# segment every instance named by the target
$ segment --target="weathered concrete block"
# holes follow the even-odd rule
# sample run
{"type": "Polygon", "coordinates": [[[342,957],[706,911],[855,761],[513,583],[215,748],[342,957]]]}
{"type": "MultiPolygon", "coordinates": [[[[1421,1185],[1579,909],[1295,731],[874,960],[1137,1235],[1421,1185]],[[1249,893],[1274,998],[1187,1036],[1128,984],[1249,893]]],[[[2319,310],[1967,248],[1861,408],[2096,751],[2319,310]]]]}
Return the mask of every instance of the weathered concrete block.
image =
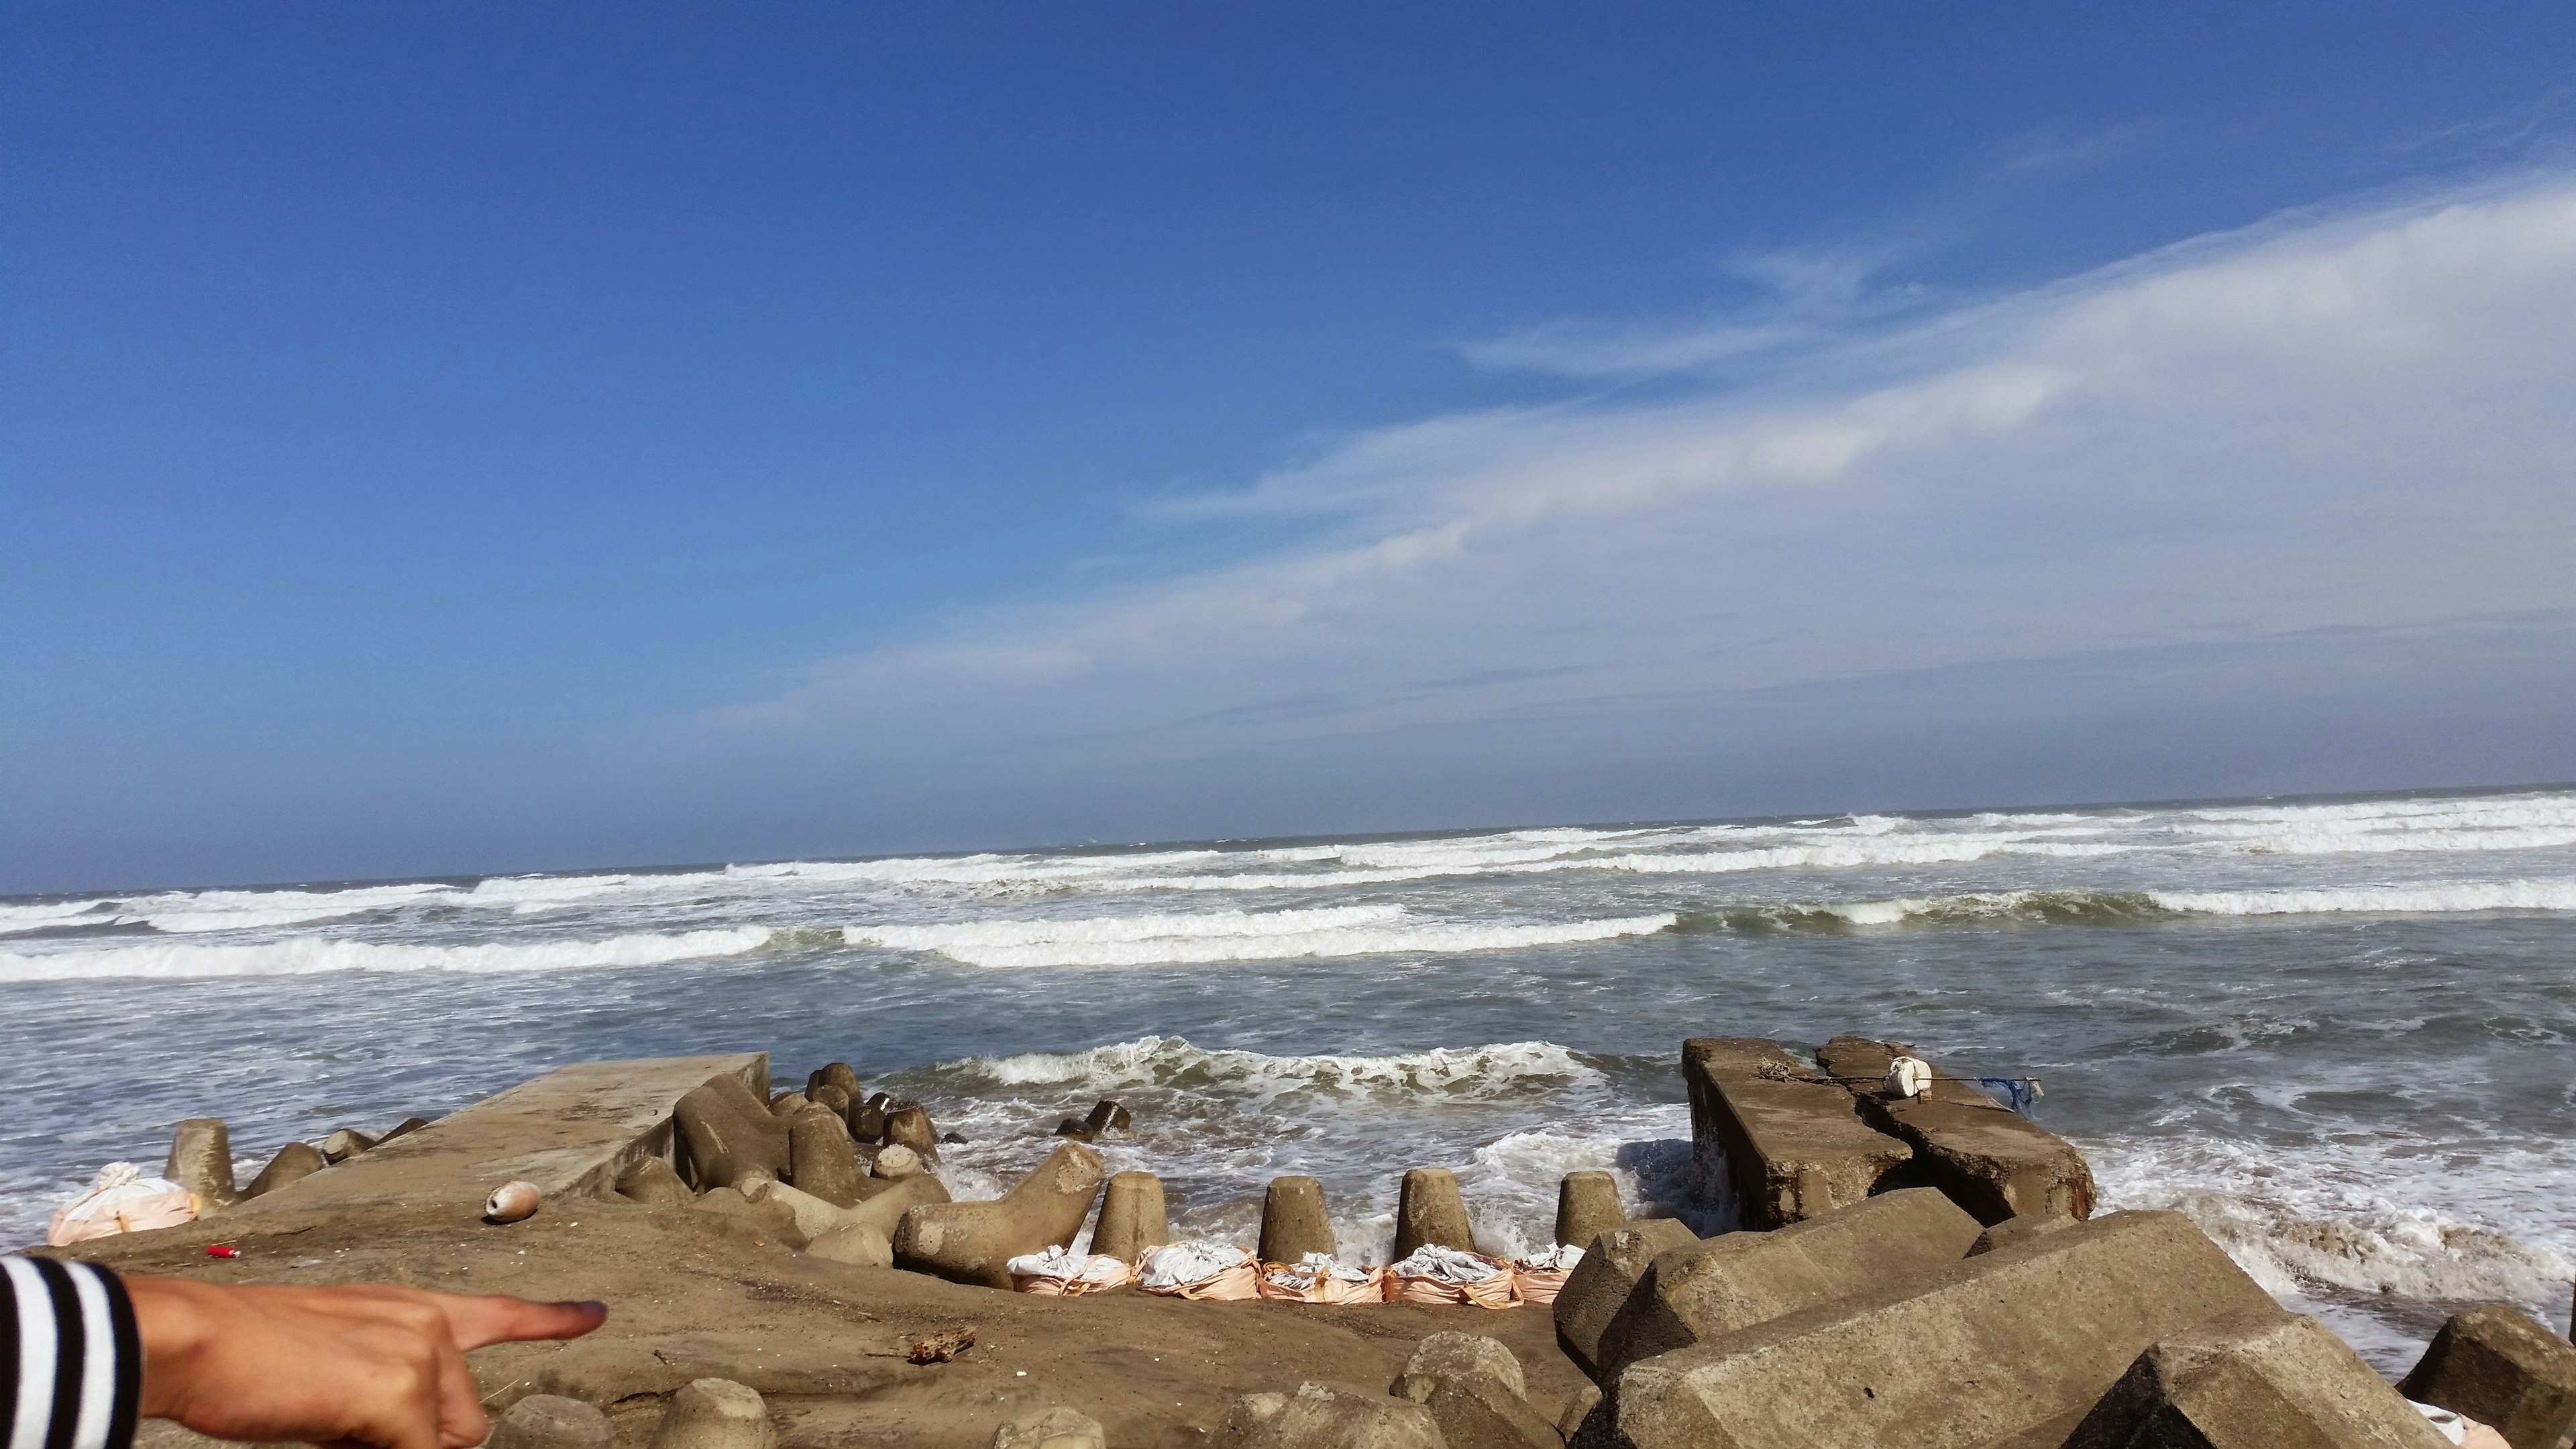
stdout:
{"type": "Polygon", "coordinates": [[[1099,1423],[1073,1409],[1062,1407],[1051,1407],[1008,1419],[996,1430],[991,1449],[1106,1449],[1105,1433],[1099,1423]]]}
{"type": "Polygon", "coordinates": [[[520,1399],[494,1420],[486,1449],[608,1449],[611,1431],[601,1410],[578,1400],[550,1394],[534,1394],[520,1399]]]}
{"type": "Polygon", "coordinates": [[[906,1212],[915,1207],[950,1202],[951,1196],[938,1177],[925,1173],[916,1173],[899,1179],[887,1181],[849,1211],[852,1224],[874,1227],[891,1241],[906,1212]]]}
{"type": "Polygon", "coordinates": [[[771,1112],[769,1099],[764,1090],[755,1090],[752,1084],[739,1078],[719,1076],[709,1078],[705,1085],[723,1099],[748,1122],[765,1127],[783,1138],[785,1125],[776,1121],[771,1112]]]}
{"type": "Polygon", "coordinates": [[[1930,1180],[1983,1222],[1994,1225],[2016,1215],[2090,1216],[2096,1189],[2088,1166],[2079,1149],[1991,1098],[1975,1086],[1935,1069],[1931,1087],[1912,1099],[1889,1098],[1879,1086],[1896,1055],[1919,1055],[1905,1044],[1847,1036],[1834,1039],[1818,1052],[1819,1061],[1832,1076],[1850,1080],[1849,1090],[1869,1124],[1910,1144],[1930,1180]]]}
{"type": "Polygon", "coordinates": [[[927,1111],[918,1103],[906,1102],[888,1106],[885,1114],[882,1140],[885,1145],[906,1147],[926,1160],[937,1160],[938,1133],[927,1111]]]}
{"type": "Polygon", "coordinates": [[[1566,1174],[1561,1180],[1553,1234],[1555,1242],[1582,1247],[1604,1232],[1624,1226],[1626,1219],[1614,1175],[1605,1171],[1580,1171],[1566,1174]]]}
{"type": "Polygon", "coordinates": [[[334,1164],[346,1161],[376,1146],[376,1140],[352,1129],[342,1128],[335,1130],[326,1136],[320,1145],[321,1152],[327,1162],[334,1164]]]}
{"type": "Polygon", "coordinates": [[[199,1203],[202,1211],[212,1212],[235,1203],[240,1197],[234,1178],[227,1126],[221,1118],[198,1118],[179,1122],[161,1177],[189,1192],[199,1203]]]}
{"type": "Polygon", "coordinates": [[[855,1209],[845,1208],[786,1184],[769,1179],[752,1179],[739,1190],[753,1204],[775,1203],[784,1205],[792,1215],[798,1232],[806,1240],[816,1239],[844,1228],[863,1225],[855,1209]]]}
{"type": "Polygon", "coordinates": [[[723,1215],[752,1226],[765,1241],[799,1249],[809,1240],[799,1228],[793,1208],[784,1201],[754,1201],[737,1189],[722,1186],[698,1196],[692,1205],[698,1209],[723,1215]]]}
{"type": "Polygon", "coordinates": [[[1257,1256],[1262,1262],[1297,1263],[1308,1253],[1337,1254],[1337,1249],[1320,1180],[1309,1176],[1292,1175],[1273,1178],[1266,1189],[1257,1256]]]}
{"type": "Polygon", "coordinates": [[[2058,1230],[2071,1225],[2079,1219],[2053,1213],[2016,1216],[1986,1227],[1969,1250],[1969,1256],[1976,1256],[2032,1235],[2058,1230]]]}
{"type": "Polygon", "coordinates": [[[731,1380],[701,1378],[674,1392],[649,1449],[774,1449],[778,1439],[759,1392],[731,1380]]]}
{"type": "Polygon", "coordinates": [[[414,1116],[405,1119],[377,1140],[379,1145],[392,1141],[432,1125],[430,1119],[414,1116]]]}
{"type": "Polygon", "coordinates": [[[246,1199],[257,1197],[317,1172],[329,1164],[320,1151],[311,1145],[299,1141],[286,1144],[259,1173],[242,1195],[246,1199]]]}
{"type": "Polygon", "coordinates": [[[898,1180],[918,1175],[926,1170],[921,1157],[911,1149],[898,1146],[881,1148],[870,1162],[870,1176],[878,1179],[898,1180]]]}
{"type": "Polygon", "coordinates": [[[2400,1388],[2407,1397],[2438,1406],[2494,1427],[2516,1449],[2556,1449],[2576,1428],[2576,1347],[2512,1306],[2498,1303],[2477,1306],[2449,1318],[2400,1388]]]}
{"type": "MultiPolygon", "coordinates": [[[[1098,1154],[1080,1143],[1063,1143],[1001,1199],[984,1202],[950,1202],[917,1206],[904,1213],[891,1238],[897,1266],[959,1281],[1006,1289],[1012,1286],[1006,1264],[1013,1257],[1072,1244],[1102,1186],[1105,1170],[1098,1154]]],[[[873,1209],[881,1199],[871,1199],[862,1209],[873,1209]]]]}
{"type": "Polygon", "coordinates": [[[2121,1212],[2060,1232],[2036,1236],[1931,1273],[1842,1298],[1631,1365],[1618,1380],[1616,1424],[1620,1437],[1641,1449],[1693,1444],[1745,1449],[1903,1444],[1913,1449],[1977,1449],[2029,1436],[2059,1420],[2071,1428],[2154,1342],[2216,1318],[2274,1311],[2271,1298],[2183,1216],[2164,1212],[2121,1212]]]}
{"type": "Polygon", "coordinates": [[[857,1266],[891,1267],[893,1262],[891,1244],[886,1235],[873,1226],[862,1223],[843,1226],[813,1239],[804,1250],[805,1255],[857,1266]]]}
{"type": "Polygon", "coordinates": [[[1390,1397],[1353,1394],[1309,1381],[1292,1394],[1251,1394],[1236,1400],[1211,1441],[1215,1449],[1445,1449],[1438,1425],[1426,1406],[1390,1397]]]}
{"type": "Polygon", "coordinates": [[[1432,1333],[1418,1343],[1389,1389],[1392,1394],[1418,1402],[1428,1402],[1433,1387],[1442,1380],[1484,1381],[1517,1398],[1527,1395],[1522,1367],[1506,1345],[1490,1337],[1457,1332],[1432,1333]]]}
{"type": "Polygon", "coordinates": [[[1502,1393],[1486,1382],[1441,1380],[1425,1401],[1446,1449],[1563,1449],[1563,1443],[1554,1426],[1517,1396],[1502,1393]]]}
{"type": "Polygon", "coordinates": [[[788,1118],[790,1180],[796,1188],[845,1208],[860,1200],[865,1175],[843,1119],[827,1107],[810,1104],[788,1118]]]}
{"type": "Polygon", "coordinates": [[[1860,1201],[1913,1158],[1914,1148],[1863,1121],[1852,1094],[1818,1076],[1770,1040],[1755,1038],[1692,1038],[1683,1044],[1683,1070],[1691,1104],[1694,1158],[1711,1181],[1722,1175],[1730,1187],[1744,1228],[1774,1228],[1860,1201]]]}
{"type": "Polygon", "coordinates": [[[1477,1251],[1468,1217],[1454,1174],[1445,1168],[1423,1168],[1406,1171],[1400,1191],[1393,1259],[1401,1260],[1426,1243],[1472,1252],[1477,1251]]]}
{"type": "Polygon", "coordinates": [[[1980,1224],[1935,1188],[1891,1191],[1771,1232],[1736,1232],[1657,1254],[1599,1340],[1597,1377],[1606,1384],[1634,1362],[1961,1262],[1980,1235],[1980,1224]]]}
{"type": "Polygon", "coordinates": [[[841,1119],[846,1131],[852,1101],[839,1087],[826,1083],[809,1089],[807,1095],[811,1104],[820,1106],[834,1113],[841,1119]]]}
{"type": "Polygon", "coordinates": [[[1164,1189],[1159,1177],[1145,1171],[1120,1172],[1108,1179],[1090,1249],[1133,1264],[1145,1249],[1170,1242],[1164,1189]]]}
{"type": "Polygon", "coordinates": [[[1560,1436],[1569,1442],[1573,1440],[1594,1411],[1603,1401],[1602,1391],[1597,1385],[1586,1382],[1578,1385],[1576,1391],[1568,1397],[1555,1426],[1560,1436]]]}
{"type": "Polygon", "coordinates": [[[783,1123],[789,1121],[795,1113],[813,1104],[802,1092],[786,1091],[773,1094],[767,1104],[770,1115],[783,1123]]]}
{"type": "Polygon", "coordinates": [[[1553,1304],[1552,1311],[1559,1344],[1584,1372],[1598,1378],[1597,1366],[1602,1336],[1659,1253],[1699,1242],[1686,1225],[1674,1219],[1647,1219],[1601,1234],[1591,1242],[1553,1304]]]}
{"type": "Polygon", "coordinates": [[[618,1195],[646,1205],[686,1205],[694,1200],[694,1195],[669,1164],[658,1158],[647,1158],[629,1167],[619,1175],[615,1185],[618,1195]]]}
{"type": "Polygon", "coordinates": [[[2273,1309],[2205,1323],[2159,1340],[2138,1357],[2065,1442],[2065,1449],[2440,1449],[2448,1441],[2352,1351],[2315,1320],[2273,1309]]]}
{"type": "Polygon", "coordinates": [[[833,1061],[809,1075],[807,1090],[810,1098],[817,1087],[828,1086],[841,1092],[850,1103],[857,1103],[863,1099],[864,1094],[854,1068],[845,1061],[833,1061]]]}
{"type": "Polygon", "coordinates": [[[788,1138],[763,1108],[756,1119],[747,1115],[733,1099],[710,1084],[695,1088],[680,1097],[674,1111],[689,1178],[701,1189],[731,1186],[755,1172],[778,1178],[785,1174],[789,1160],[788,1138]]]}

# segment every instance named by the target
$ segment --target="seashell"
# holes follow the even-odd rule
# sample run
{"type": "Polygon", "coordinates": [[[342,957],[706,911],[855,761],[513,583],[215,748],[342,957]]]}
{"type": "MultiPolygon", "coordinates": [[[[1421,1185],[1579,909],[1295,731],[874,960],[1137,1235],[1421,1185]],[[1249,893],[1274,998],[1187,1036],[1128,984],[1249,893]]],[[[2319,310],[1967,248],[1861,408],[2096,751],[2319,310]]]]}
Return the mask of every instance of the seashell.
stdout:
{"type": "Polygon", "coordinates": [[[537,1185],[523,1180],[512,1180],[495,1189],[486,1200],[483,1211],[484,1220],[493,1223],[512,1223],[528,1218],[538,1210],[542,1195],[537,1185]]]}

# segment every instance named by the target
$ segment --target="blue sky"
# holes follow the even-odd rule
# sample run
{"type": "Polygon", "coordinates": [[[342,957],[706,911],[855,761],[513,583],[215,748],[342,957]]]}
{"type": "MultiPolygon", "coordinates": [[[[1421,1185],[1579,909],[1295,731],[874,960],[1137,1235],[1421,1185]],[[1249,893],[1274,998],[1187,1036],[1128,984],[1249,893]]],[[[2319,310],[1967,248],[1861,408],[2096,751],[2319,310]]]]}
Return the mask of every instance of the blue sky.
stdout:
{"type": "Polygon", "coordinates": [[[1028,843],[2520,781],[2576,777],[2576,358],[2575,17],[2563,7],[1265,6],[714,6],[13,6],[0,28],[0,889],[374,876],[1028,843]]]}

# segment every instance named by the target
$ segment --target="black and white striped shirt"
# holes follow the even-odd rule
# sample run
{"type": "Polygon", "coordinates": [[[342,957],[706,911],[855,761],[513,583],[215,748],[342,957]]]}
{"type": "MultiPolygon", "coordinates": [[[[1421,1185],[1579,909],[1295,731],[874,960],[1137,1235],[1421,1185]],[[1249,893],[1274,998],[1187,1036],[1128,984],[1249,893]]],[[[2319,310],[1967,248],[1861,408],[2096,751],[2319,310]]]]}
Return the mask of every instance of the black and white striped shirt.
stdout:
{"type": "Polygon", "coordinates": [[[24,1257],[0,1257],[0,1449],[128,1449],[134,1436],[143,1357],[132,1308],[118,1276],[94,1265],[24,1257]]]}

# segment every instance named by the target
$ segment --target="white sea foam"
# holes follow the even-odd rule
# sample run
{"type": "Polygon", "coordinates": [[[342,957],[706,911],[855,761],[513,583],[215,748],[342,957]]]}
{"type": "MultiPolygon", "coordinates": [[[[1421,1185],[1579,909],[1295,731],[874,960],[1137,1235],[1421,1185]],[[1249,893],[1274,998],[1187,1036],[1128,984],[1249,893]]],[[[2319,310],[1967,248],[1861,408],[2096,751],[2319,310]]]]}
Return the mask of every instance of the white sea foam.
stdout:
{"type": "Polygon", "coordinates": [[[1540,1040],[1381,1055],[1337,1054],[1275,1056],[1249,1050],[1200,1048],[1179,1037],[1148,1036],[1071,1053],[1029,1053],[951,1063],[934,1070],[1008,1086],[1074,1086],[1085,1092],[1111,1092],[1139,1087],[1187,1085],[1194,1091],[1213,1090],[1262,1102],[1288,1093],[1312,1093],[1358,1100],[1510,1097],[1604,1082],[1600,1073],[1562,1046],[1540,1040]]]}
{"type": "Polygon", "coordinates": [[[0,935],[56,928],[81,923],[79,918],[91,915],[101,907],[112,904],[107,899],[13,904],[0,904],[0,935]]]}
{"type": "Polygon", "coordinates": [[[775,934],[768,928],[744,927],[676,933],[631,934],[602,939],[573,939],[474,944],[424,945],[312,938],[257,945],[142,944],[31,955],[0,954],[0,983],[14,982],[287,976],[346,971],[437,971],[477,973],[652,965],[744,954],[768,944],[775,934]]]}
{"type": "Polygon", "coordinates": [[[989,967],[1109,967],[1417,952],[1436,953],[1500,950],[1601,940],[1662,931],[1677,921],[1673,914],[1535,924],[1408,923],[1402,907],[1366,906],[1266,913],[1231,911],[1200,914],[845,928],[844,939],[853,946],[930,951],[963,963],[989,967]]]}
{"type": "Polygon", "coordinates": [[[2363,912],[2420,914],[2507,910],[2576,911],[2576,880],[2561,879],[2409,885],[2361,886],[2333,889],[2250,891],[2151,891],[2144,894],[2157,905],[2171,911],[2237,916],[2363,912]]]}

